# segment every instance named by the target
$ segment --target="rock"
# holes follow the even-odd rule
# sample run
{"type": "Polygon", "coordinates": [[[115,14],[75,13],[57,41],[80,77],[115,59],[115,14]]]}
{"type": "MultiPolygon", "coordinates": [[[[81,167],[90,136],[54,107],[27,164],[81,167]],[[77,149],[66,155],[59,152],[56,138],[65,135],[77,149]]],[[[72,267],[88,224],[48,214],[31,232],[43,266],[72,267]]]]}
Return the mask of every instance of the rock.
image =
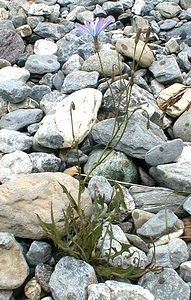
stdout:
{"type": "Polygon", "coordinates": [[[183,150],[181,154],[177,159],[176,161],[180,163],[185,162],[191,162],[191,143],[187,142],[184,142],[184,145],[183,150]]]}
{"type": "Polygon", "coordinates": [[[178,15],[181,11],[181,10],[180,6],[175,3],[171,2],[163,1],[165,2],[159,3],[156,7],[156,8],[164,18],[172,18],[178,15]]]}
{"type": "Polygon", "coordinates": [[[82,70],[90,72],[91,71],[95,71],[99,72],[99,74],[108,76],[112,76],[113,74],[118,75],[120,74],[120,68],[122,69],[122,62],[121,55],[119,58],[117,51],[111,49],[105,50],[106,49],[101,49],[99,55],[100,53],[101,63],[102,61],[103,71],[98,57],[98,54],[95,54],[86,59],[82,66],[82,70]],[[104,75],[103,73],[104,71],[104,75]]]}
{"type": "Polygon", "coordinates": [[[71,118],[70,109],[72,112],[72,117],[75,140],[79,143],[87,136],[95,122],[97,117],[97,113],[100,106],[101,105],[102,95],[100,91],[91,88],[87,88],[73,93],[67,97],[62,101],[55,107],[55,114],[51,115],[47,115],[42,121],[42,124],[39,129],[35,135],[35,141],[42,146],[55,149],[60,148],[67,148],[72,146],[74,141],[73,134],[71,128],[71,118]],[[57,135],[59,143],[57,141],[56,143],[57,135]],[[63,119],[65,120],[63,124],[63,119]]]}
{"type": "Polygon", "coordinates": [[[56,265],[55,269],[50,279],[50,286],[51,290],[54,300],[61,300],[73,297],[77,300],[81,300],[81,299],[85,300],[87,296],[87,287],[91,284],[97,283],[97,279],[93,267],[82,260],[78,260],[73,257],[64,256],[59,261],[56,265]]]}
{"type": "Polygon", "coordinates": [[[5,80],[7,81],[0,82],[0,91],[2,99],[9,102],[14,103],[19,103],[25,100],[27,100],[26,99],[30,92],[30,87],[20,80],[5,80]]]}
{"type": "MultiPolygon", "coordinates": [[[[149,249],[146,242],[141,238],[138,236],[134,234],[132,234],[126,233],[126,236],[129,242],[134,246],[138,248],[144,252],[146,253],[150,250],[149,249]]],[[[133,213],[135,211],[134,209],[133,213]]]]}
{"type": "MultiPolygon", "coordinates": [[[[126,155],[137,158],[144,159],[146,152],[155,146],[161,144],[166,141],[166,137],[160,128],[155,124],[151,122],[148,130],[147,127],[147,118],[140,113],[141,112],[136,111],[131,117],[128,122],[127,126],[122,138],[118,144],[114,149],[124,152],[126,155]]],[[[110,138],[115,122],[114,118],[110,118],[99,122],[99,123],[95,124],[92,130],[92,134],[93,138],[96,143],[106,145],[110,138]]],[[[123,129],[122,125],[119,132],[114,139],[111,145],[115,145],[118,140],[121,133],[123,129]]]]}
{"type": "Polygon", "coordinates": [[[0,300],[9,300],[14,299],[10,296],[12,296],[13,291],[9,290],[0,290],[0,300]]]}
{"type": "Polygon", "coordinates": [[[47,153],[34,152],[29,154],[29,157],[31,161],[32,165],[32,171],[33,173],[46,172],[56,172],[59,170],[61,163],[61,159],[55,156],[55,154],[47,153]]]}
{"type": "Polygon", "coordinates": [[[50,293],[50,288],[49,284],[50,278],[53,272],[53,267],[47,264],[45,264],[41,263],[37,265],[35,269],[35,277],[44,291],[47,291],[45,292],[50,293]]]}
{"type": "Polygon", "coordinates": [[[174,190],[181,192],[186,192],[190,193],[191,191],[191,174],[190,172],[191,164],[190,162],[187,162],[183,163],[173,163],[161,165],[159,165],[156,167],[151,167],[149,170],[150,175],[161,185],[174,190]]]}
{"type": "Polygon", "coordinates": [[[31,300],[40,300],[41,298],[41,287],[40,285],[34,277],[28,281],[24,288],[24,292],[26,297],[31,300]]]}
{"type": "MultiPolygon", "coordinates": [[[[144,45],[145,45],[143,41],[139,40],[137,44],[136,49],[135,59],[138,63],[139,61],[140,66],[145,67],[145,68],[150,66],[153,62],[154,58],[152,51],[147,45],[145,47],[143,53],[142,52],[144,45]]],[[[119,40],[118,40],[116,44],[116,48],[118,52],[125,56],[131,58],[132,60],[134,56],[135,40],[131,38],[123,38],[119,40]]]]}
{"type": "Polygon", "coordinates": [[[0,182],[6,182],[6,181],[16,177],[17,175],[28,174],[32,172],[32,164],[27,153],[20,151],[16,151],[8,154],[5,154],[0,160],[0,166],[1,170],[0,177],[0,182]]]}
{"type": "Polygon", "coordinates": [[[132,217],[135,229],[137,230],[138,229],[152,217],[154,216],[154,214],[140,209],[134,209],[132,213],[132,217]]]}
{"type": "Polygon", "coordinates": [[[29,249],[27,253],[26,254],[27,261],[29,264],[30,265],[35,266],[41,263],[46,263],[51,257],[52,253],[52,249],[50,244],[46,242],[42,241],[33,241],[31,244],[29,249]]]}
{"type": "Polygon", "coordinates": [[[175,27],[177,23],[177,21],[176,20],[166,19],[168,20],[164,20],[164,22],[160,25],[160,29],[166,31],[167,31],[175,27]]]}
{"type": "MultiPolygon", "coordinates": [[[[187,261],[189,257],[188,250],[188,248],[186,244],[183,240],[179,238],[175,238],[175,239],[169,241],[167,245],[157,246],[155,248],[155,253],[156,265],[166,268],[170,268],[177,269],[180,265],[183,262],[187,261]]],[[[148,253],[148,258],[152,258],[154,254],[154,248],[151,248],[148,253]]]]}
{"type": "Polygon", "coordinates": [[[49,22],[41,22],[35,27],[34,32],[43,38],[50,38],[56,41],[59,40],[64,37],[66,33],[67,33],[72,29],[74,25],[73,25],[74,23],[69,21],[65,21],[65,24],[56,24],[49,22]]]}
{"type": "Polygon", "coordinates": [[[24,25],[17,27],[16,32],[23,38],[28,37],[32,35],[32,31],[31,27],[27,24],[25,25],[24,25]]]}
{"type": "Polygon", "coordinates": [[[166,112],[169,115],[175,118],[179,117],[188,107],[190,102],[191,90],[182,84],[176,83],[164,89],[158,95],[157,103],[160,108],[167,102],[168,102],[170,98],[177,94],[181,92],[182,89],[183,93],[179,100],[173,105],[167,107],[166,112]]]}
{"type": "Polygon", "coordinates": [[[180,266],[180,276],[184,281],[189,282],[191,281],[191,261],[186,261],[188,262],[183,262],[180,266]]]}
{"type": "Polygon", "coordinates": [[[163,299],[173,300],[177,299],[182,300],[189,300],[190,291],[189,287],[179,276],[176,271],[171,268],[165,268],[162,272],[158,273],[150,272],[147,273],[142,276],[138,283],[140,285],[144,288],[149,290],[157,300],[165,300],[163,299]]]}
{"type": "Polygon", "coordinates": [[[88,156],[85,154],[79,149],[78,148],[78,152],[76,149],[68,148],[70,149],[64,149],[60,150],[59,155],[60,158],[66,163],[67,167],[73,166],[77,166],[79,162],[81,164],[79,165],[84,165],[87,161],[88,160],[88,156]]]}
{"type": "Polygon", "coordinates": [[[173,126],[173,133],[175,137],[179,137],[185,142],[191,142],[191,130],[190,123],[191,109],[188,109],[190,110],[184,112],[176,121],[173,126]]]}
{"type": "MultiPolygon", "coordinates": [[[[108,179],[118,180],[121,181],[138,183],[139,179],[138,171],[136,166],[132,159],[127,157],[124,153],[117,151],[113,151],[113,152],[109,154],[109,150],[107,150],[105,154],[106,155],[110,154],[108,155],[106,159],[91,172],[91,175],[98,176],[103,176],[108,179]]],[[[103,152],[103,148],[99,148],[94,150],[89,154],[88,160],[84,167],[84,170],[87,175],[98,160],[99,162],[99,158],[103,152]]]]}
{"type": "Polygon", "coordinates": [[[37,101],[38,102],[40,102],[42,99],[44,95],[51,94],[51,90],[49,86],[45,85],[34,85],[31,89],[29,96],[33,99],[37,101]]]}
{"type": "Polygon", "coordinates": [[[165,145],[164,143],[161,145],[156,146],[151,149],[146,153],[145,158],[146,163],[150,165],[151,166],[155,166],[168,163],[175,162],[177,158],[181,155],[183,148],[183,141],[180,139],[175,139],[171,141],[167,141],[167,142],[165,145]]]}
{"type": "Polygon", "coordinates": [[[132,12],[137,15],[141,15],[141,13],[144,7],[145,3],[145,1],[143,0],[135,0],[134,4],[132,8],[132,12]]]}
{"type": "MultiPolygon", "coordinates": [[[[64,64],[63,63],[62,70],[65,75],[67,75],[72,72],[75,71],[76,71],[80,70],[82,65],[84,61],[78,54],[74,54],[73,56],[72,54],[64,64]]],[[[88,70],[84,69],[84,71],[95,71],[93,70],[88,70]]],[[[92,69],[92,64],[91,67],[92,69]]]]}
{"type": "Polygon", "coordinates": [[[0,70],[0,83],[4,82],[2,81],[13,80],[20,80],[25,82],[29,79],[30,75],[29,71],[24,68],[21,68],[8,66],[1,69],[0,70]]]}
{"type": "Polygon", "coordinates": [[[165,210],[160,210],[157,214],[152,217],[141,226],[137,231],[138,234],[146,238],[150,238],[154,239],[166,233],[172,232],[178,220],[177,216],[171,211],[167,209],[165,210]]]}
{"type": "Polygon", "coordinates": [[[183,194],[173,191],[173,190],[162,187],[153,187],[143,186],[139,185],[141,186],[131,186],[129,189],[130,194],[133,198],[137,209],[140,209],[145,211],[145,213],[149,212],[156,213],[160,211],[162,209],[166,209],[166,207],[172,211],[179,217],[185,216],[185,214],[184,210],[182,206],[186,199],[186,195],[181,195],[183,194]]]}
{"type": "Polygon", "coordinates": [[[115,300],[125,299],[129,299],[140,300],[138,299],[145,300],[154,300],[154,296],[146,289],[145,289],[140,286],[133,284],[129,284],[129,283],[111,280],[107,280],[105,283],[93,284],[89,285],[88,288],[88,296],[87,300],[94,300],[99,299],[110,300],[112,296],[115,300]]]}
{"type": "Polygon", "coordinates": [[[148,20],[143,17],[139,16],[137,16],[135,15],[133,19],[133,31],[136,32],[137,32],[140,28],[142,33],[146,33],[149,30],[150,26],[148,20]]]}
{"type": "Polygon", "coordinates": [[[103,197],[105,203],[109,203],[111,201],[113,193],[113,189],[112,187],[106,178],[102,176],[93,176],[90,180],[88,184],[88,189],[90,193],[92,199],[94,199],[95,196],[100,197],[100,196],[103,197]]]}
{"type": "Polygon", "coordinates": [[[64,82],[62,88],[62,92],[69,94],[81,89],[88,88],[96,88],[98,84],[98,81],[99,73],[95,71],[91,72],[79,71],[74,71],[70,73],[69,73],[64,80],[64,82]]]}
{"type": "Polygon", "coordinates": [[[176,38],[172,38],[167,42],[165,43],[165,47],[167,48],[170,53],[170,54],[178,52],[180,48],[180,46],[176,38]]]}
{"type": "Polygon", "coordinates": [[[43,113],[41,109],[19,109],[8,113],[1,118],[0,123],[0,128],[3,129],[16,130],[20,130],[24,129],[31,124],[40,122],[43,116],[43,113]]]}
{"type": "Polygon", "coordinates": [[[53,106],[55,110],[55,105],[63,100],[67,97],[67,95],[58,91],[55,90],[43,96],[42,100],[40,102],[40,106],[44,113],[46,114],[50,112],[53,108],[53,106]]]}
{"type": "Polygon", "coordinates": [[[185,200],[187,201],[184,201],[183,206],[184,210],[187,211],[191,216],[191,197],[189,197],[185,200]]]}
{"type": "Polygon", "coordinates": [[[19,287],[23,284],[29,273],[29,269],[27,264],[22,253],[22,249],[18,242],[17,242],[12,234],[5,232],[1,232],[0,235],[0,290],[7,289],[5,290],[10,290],[15,289],[19,287]]]}
{"type": "MultiPolygon", "coordinates": [[[[69,201],[67,197],[64,193],[60,184],[64,185],[71,193],[75,199],[77,199],[79,182],[75,179],[67,175],[60,173],[38,173],[20,176],[16,179],[7,182],[0,186],[0,204],[3,212],[3,216],[0,216],[0,230],[13,233],[16,237],[35,239],[41,239],[46,237],[46,233],[42,229],[36,216],[37,213],[45,222],[51,223],[51,216],[50,211],[52,202],[53,212],[57,228],[63,235],[63,227],[64,223],[62,210],[68,208],[69,201]]],[[[87,215],[90,213],[91,207],[91,199],[86,189],[81,198],[82,207],[87,215]]]]}
{"type": "Polygon", "coordinates": [[[182,82],[183,80],[183,78],[180,69],[178,65],[175,57],[171,56],[168,56],[152,63],[149,69],[153,74],[156,79],[161,83],[167,84],[171,84],[177,82],[182,82]]]}
{"type": "Polygon", "coordinates": [[[11,63],[11,64],[15,63],[19,56],[24,52],[25,46],[25,45],[22,39],[19,34],[14,31],[10,29],[1,29],[0,32],[0,55],[1,59],[5,59],[11,63]]]}
{"type": "Polygon", "coordinates": [[[41,39],[40,39],[36,41],[34,45],[34,53],[38,55],[52,55],[56,54],[57,50],[57,48],[58,48],[56,44],[52,41],[41,39]]]}
{"type": "Polygon", "coordinates": [[[183,9],[187,9],[191,8],[191,4],[189,0],[180,0],[180,5],[183,9]]]}
{"type": "Polygon", "coordinates": [[[33,138],[26,135],[27,134],[22,133],[12,130],[5,129],[1,129],[0,132],[0,151],[5,153],[9,153],[13,152],[17,150],[25,151],[30,149],[32,145],[33,141],[33,138]]]}
{"type": "Polygon", "coordinates": [[[107,14],[108,15],[114,15],[116,17],[120,15],[124,12],[123,4],[119,2],[116,3],[111,1],[106,1],[108,2],[103,3],[102,7],[103,9],[107,14]]]}
{"type": "Polygon", "coordinates": [[[40,74],[51,73],[56,71],[60,68],[60,64],[57,60],[57,57],[54,55],[39,55],[35,54],[29,56],[26,62],[25,67],[30,73],[35,74],[40,74]]]}

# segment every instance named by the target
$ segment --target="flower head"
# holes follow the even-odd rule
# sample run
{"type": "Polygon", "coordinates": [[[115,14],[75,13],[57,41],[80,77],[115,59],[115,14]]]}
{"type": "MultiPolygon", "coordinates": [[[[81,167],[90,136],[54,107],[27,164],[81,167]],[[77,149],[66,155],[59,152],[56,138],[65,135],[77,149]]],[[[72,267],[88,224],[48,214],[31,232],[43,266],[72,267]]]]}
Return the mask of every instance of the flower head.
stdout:
{"type": "Polygon", "coordinates": [[[94,37],[97,37],[101,32],[102,31],[113,22],[115,21],[115,18],[113,16],[109,16],[106,18],[101,18],[97,17],[95,21],[84,21],[84,25],[77,23],[75,24],[75,28],[80,30],[81,32],[85,33],[94,37]]]}

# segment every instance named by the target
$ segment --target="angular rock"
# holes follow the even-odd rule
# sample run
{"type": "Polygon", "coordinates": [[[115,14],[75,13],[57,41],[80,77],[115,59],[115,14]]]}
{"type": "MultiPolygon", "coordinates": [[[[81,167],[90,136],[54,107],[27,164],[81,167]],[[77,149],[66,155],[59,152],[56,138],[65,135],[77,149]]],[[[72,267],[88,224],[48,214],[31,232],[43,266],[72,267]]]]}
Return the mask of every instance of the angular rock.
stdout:
{"type": "Polygon", "coordinates": [[[39,283],[37,281],[35,277],[34,277],[28,281],[24,288],[24,293],[27,298],[32,300],[33,299],[40,299],[41,293],[41,287],[39,283]]]}
{"type": "Polygon", "coordinates": [[[62,92],[69,94],[78,90],[80,90],[86,88],[96,88],[98,84],[98,81],[99,73],[95,71],[90,72],[82,71],[74,71],[70,73],[69,73],[64,80],[64,82],[62,88],[62,92]]]}
{"type": "Polygon", "coordinates": [[[8,61],[12,64],[16,62],[16,61],[21,55],[24,51],[25,47],[25,45],[22,39],[19,34],[14,31],[10,29],[3,29],[1,30],[0,31],[0,55],[1,59],[5,59],[8,61]]]}
{"type": "Polygon", "coordinates": [[[58,91],[55,90],[43,96],[42,100],[40,102],[40,106],[44,113],[46,114],[53,109],[55,109],[55,105],[63,100],[67,97],[67,95],[58,91]]]}
{"type": "Polygon", "coordinates": [[[30,88],[30,87],[20,80],[5,80],[7,81],[0,82],[0,93],[3,100],[13,103],[19,103],[25,100],[29,94],[31,89],[30,88]]]}
{"type": "Polygon", "coordinates": [[[41,39],[39,40],[37,40],[34,45],[34,53],[38,55],[52,55],[56,54],[57,50],[57,45],[52,41],[41,39]]]}
{"type": "Polygon", "coordinates": [[[111,201],[113,193],[113,189],[112,187],[106,178],[102,176],[93,176],[90,180],[88,184],[88,189],[90,193],[92,200],[96,196],[100,197],[99,196],[103,197],[104,201],[104,202],[108,203],[111,201]]]}
{"type": "Polygon", "coordinates": [[[186,201],[184,201],[183,206],[184,210],[187,211],[191,216],[191,197],[188,197],[186,201]]]}
{"type": "Polygon", "coordinates": [[[156,8],[164,18],[172,18],[178,15],[181,11],[181,10],[180,6],[175,3],[171,2],[163,1],[165,2],[159,3],[156,7],[156,8]]]}
{"type": "Polygon", "coordinates": [[[191,142],[191,125],[190,121],[191,113],[191,109],[188,109],[190,110],[184,112],[176,121],[173,126],[173,133],[175,137],[179,137],[185,142],[191,142]]]}
{"type": "Polygon", "coordinates": [[[180,276],[183,280],[187,282],[191,282],[191,261],[186,261],[188,262],[183,262],[180,266],[180,276]]]}
{"type": "Polygon", "coordinates": [[[8,80],[20,80],[25,82],[29,79],[30,75],[29,71],[24,68],[21,68],[13,66],[8,66],[1,69],[0,70],[0,82],[2,82],[8,80]]]}
{"type": "Polygon", "coordinates": [[[35,269],[35,277],[40,284],[43,290],[49,293],[50,293],[50,288],[49,284],[50,278],[53,272],[53,267],[47,264],[43,264],[41,263],[37,265],[35,269]]]}
{"type": "Polygon", "coordinates": [[[87,287],[91,284],[97,283],[97,279],[93,267],[82,260],[78,260],[73,257],[64,256],[66,257],[61,258],[57,264],[53,273],[50,279],[50,286],[51,290],[54,300],[60,300],[72,298],[78,300],[83,300],[87,299],[87,287]]]}
{"type": "MultiPolygon", "coordinates": [[[[62,67],[62,70],[65,75],[67,75],[72,72],[75,71],[80,70],[82,65],[84,61],[78,54],[73,54],[73,56],[72,54],[64,64],[62,67]]],[[[84,71],[93,71],[95,70],[88,70],[84,69],[84,71]]],[[[97,70],[95,69],[96,72],[97,70]]],[[[91,67],[92,69],[92,66],[91,67]]]]}
{"type": "Polygon", "coordinates": [[[13,152],[17,150],[26,151],[30,149],[32,145],[33,141],[33,138],[26,135],[27,134],[22,133],[12,130],[5,129],[1,129],[0,132],[0,151],[4,153],[9,153],[13,152]]]}
{"type": "Polygon", "coordinates": [[[179,44],[182,41],[184,41],[190,38],[191,30],[191,26],[190,28],[191,22],[190,20],[189,22],[183,23],[182,26],[175,28],[169,31],[168,31],[166,35],[167,39],[169,38],[169,39],[173,37],[175,38],[179,37],[179,44]]]}
{"type": "Polygon", "coordinates": [[[29,273],[29,269],[22,252],[22,249],[18,242],[17,242],[12,234],[5,232],[0,232],[0,290],[7,289],[5,290],[10,290],[15,289],[19,287],[23,284],[29,273]]]}
{"type": "Polygon", "coordinates": [[[178,65],[175,57],[171,56],[167,56],[167,57],[161,59],[157,61],[155,61],[151,64],[149,69],[153,74],[156,79],[161,83],[167,84],[171,84],[176,82],[180,82],[180,84],[183,80],[183,78],[180,69],[178,65]]]}
{"type": "MultiPolygon", "coordinates": [[[[77,199],[79,184],[77,180],[68,175],[61,173],[48,173],[38,173],[20,176],[16,179],[10,181],[0,185],[0,204],[1,208],[0,221],[0,230],[13,233],[17,237],[35,239],[41,239],[46,237],[46,234],[40,226],[36,214],[37,214],[46,222],[51,223],[51,204],[52,202],[53,211],[57,229],[63,234],[64,223],[62,209],[66,210],[69,204],[69,201],[67,197],[64,193],[60,184],[64,185],[71,193],[75,199],[77,199]]],[[[81,198],[82,208],[88,216],[91,210],[91,199],[86,189],[81,198]]]]}
{"type": "Polygon", "coordinates": [[[189,287],[180,277],[177,273],[176,271],[171,268],[165,268],[163,271],[158,274],[153,272],[146,273],[146,274],[142,276],[138,283],[140,285],[144,288],[149,290],[157,300],[165,300],[163,299],[173,300],[177,299],[182,300],[189,300],[190,296],[190,291],[189,287]]]}
{"type": "MultiPolygon", "coordinates": [[[[139,61],[140,66],[145,67],[145,68],[150,66],[153,63],[154,57],[151,49],[146,45],[144,49],[143,54],[142,52],[144,45],[145,45],[143,41],[139,41],[137,44],[136,48],[135,59],[137,62],[139,61]]],[[[131,38],[124,38],[117,41],[116,46],[117,51],[123,55],[132,59],[133,59],[134,56],[135,40],[131,38]]]]}
{"type": "MultiPolygon", "coordinates": [[[[132,157],[143,159],[145,158],[145,153],[153,147],[161,144],[167,140],[162,130],[155,124],[151,122],[148,130],[147,127],[147,118],[137,111],[133,114],[129,120],[123,136],[118,144],[114,149],[119,150],[132,157]]],[[[115,118],[111,118],[102,121],[93,126],[92,133],[93,138],[96,143],[106,145],[110,138],[115,122],[115,118]]],[[[113,140],[111,145],[115,145],[116,142],[119,138],[124,126],[122,126],[119,132],[113,140]]]]}
{"type": "Polygon", "coordinates": [[[47,153],[34,152],[29,154],[29,158],[30,158],[32,165],[32,171],[33,173],[46,172],[56,172],[59,170],[61,163],[61,159],[55,156],[55,154],[47,153]]]}
{"type": "Polygon", "coordinates": [[[145,158],[146,163],[150,165],[151,166],[155,166],[168,163],[175,162],[178,156],[179,157],[181,155],[183,148],[183,141],[180,139],[175,139],[171,141],[167,141],[167,142],[165,145],[164,143],[161,145],[156,146],[151,149],[146,153],[145,158]]]}
{"type": "Polygon", "coordinates": [[[27,153],[20,151],[16,151],[8,154],[5,154],[0,160],[0,167],[1,171],[0,176],[0,180],[2,183],[13,178],[16,178],[17,175],[28,174],[32,172],[32,164],[27,153]]]}
{"type": "Polygon", "coordinates": [[[149,170],[150,175],[162,186],[181,192],[186,192],[191,193],[191,163],[189,162],[186,162],[182,163],[173,163],[161,165],[159,165],[156,167],[151,167],[149,170]]]}
{"type": "Polygon", "coordinates": [[[66,33],[67,33],[72,29],[74,25],[73,22],[67,21],[65,21],[65,24],[57,24],[49,22],[40,22],[36,27],[34,30],[35,33],[44,38],[50,38],[56,41],[59,40],[64,37],[66,33]]]}
{"type": "Polygon", "coordinates": [[[57,60],[57,57],[54,55],[39,55],[35,54],[29,56],[25,64],[25,67],[30,73],[35,74],[40,74],[51,73],[56,71],[60,68],[60,64],[57,60]]]}
{"type": "Polygon", "coordinates": [[[46,242],[42,241],[33,241],[31,244],[29,249],[26,255],[27,260],[30,265],[35,266],[41,263],[46,263],[51,257],[52,253],[52,249],[50,244],[46,242]]]}
{"type": "Polygon", "coordinates": [[[28,126],[34,123],[36,123],[40,122],[43,116],[43,113],[41,109],[19,109],[8,113],[1,118],[0,123],[0,129],[19,130],[25,129],[28,126]]]}

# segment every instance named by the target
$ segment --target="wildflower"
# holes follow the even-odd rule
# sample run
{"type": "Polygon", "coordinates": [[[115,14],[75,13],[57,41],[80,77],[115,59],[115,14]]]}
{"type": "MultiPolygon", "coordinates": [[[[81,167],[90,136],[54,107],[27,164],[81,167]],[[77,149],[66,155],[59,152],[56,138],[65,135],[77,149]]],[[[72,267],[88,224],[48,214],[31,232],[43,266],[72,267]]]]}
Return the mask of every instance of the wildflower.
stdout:
{"type": "Polygon", "coordinates": [[[113,22],[115,21],[115,20],[113,16],[109,16],[106,18],[101,18],[97,17],[95,21],[84,21],[84,25],[77,23],[75,24],[75,28],[80,30],[82,32],[92,36],[93,37],[94,37],[98,36],[101,32],[102,31],[113,22]]]}

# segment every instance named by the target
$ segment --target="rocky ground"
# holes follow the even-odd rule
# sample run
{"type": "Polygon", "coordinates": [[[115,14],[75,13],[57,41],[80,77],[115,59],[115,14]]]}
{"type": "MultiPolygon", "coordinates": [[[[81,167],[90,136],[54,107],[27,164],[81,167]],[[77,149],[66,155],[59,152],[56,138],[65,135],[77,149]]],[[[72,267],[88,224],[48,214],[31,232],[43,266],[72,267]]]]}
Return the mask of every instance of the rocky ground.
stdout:
{"type": "MultiPolygon", "coordinates": [[[[191,37],[191,0],[121,0],[117,1],[95,0],[38,0],[34,1],[18,0],[0,0],[0,300],[61,300],[65,299],[86,300],[154,299],[159,300],[189,300],[191,283],[191,134],[191,37]],[[111,224],[115,239],[126,244],[133,255],[130,259],[127,251],[114,259],[113,264],[126,268],[138,257],[143,268],[149,265],[154,251],[153,244],[149,243],[151,239],[155,241],[155,252],[156,264],[165,268],[160,274],[150,272],[141,276],[139,280],[122,282],[109,280],[98,284],[94,269],[88,264],[72,257],[62,256],[60,260],[56,260],[52,243],[46,239],[46,235],[39,225],[36,214],[40,215],[46,222],[50,222],[50,205],[52,201],[56,223],[59,228],[63,225],[62,212],[68,205],[68,201],[58,182],[66,186],[74,197],[78,195],[78,180],[72,177],[76,171],[77,159],[76,151],[72,148],[74,139],[71,128],[71,102],[76,106],[72,113],[75,137],[79,142],[80,163],[83,173],[87,173],[98,159],[111,134],[114,122],[114,102],[118,100],[120,87],[122,100],[119,108],[120,116],[124,115],[126,109],[125,94],[125,85],[128,81],[131,69],[135,34],[140,27],[142,32],[136,51],[141,52],[143,40],[148,29],[151,30],[150,39],[141,58],[134,80],[129,110],[130,114],[138,107],[145,110],[137,110],[130,119],[121,141],[104,162],[93,171],[91,180],[82,196],[82,203],[86,213],[90,212],[95,191],[104,196],[106,205],[110,202],[114,187],[106,178],[127,183],[123,189],[126,207],[121,217],[121,224],[111,224]],[[113,14],[115,21],[99,37],[104,71],[109,81],[112,76],[112,66],[121,64],[125,80],[121,86],[119,78],[119,69],[115,67],[115,81],[111,84],[115,101],[112,100],[111,90],[104,78],[91,37],[74,28],[76,22],[93,21],[95,17],[106,17],[113,14]],[[147,114],[150,120],[150,127],[147,129],[147,114]],[[161,128],[161,117],[164,113],[163,123],[161,128]],[[173,102],[173,95],[179,97],[173,102]]],[[[106,242],[103,252],[108,250],[106,242]]]]}

